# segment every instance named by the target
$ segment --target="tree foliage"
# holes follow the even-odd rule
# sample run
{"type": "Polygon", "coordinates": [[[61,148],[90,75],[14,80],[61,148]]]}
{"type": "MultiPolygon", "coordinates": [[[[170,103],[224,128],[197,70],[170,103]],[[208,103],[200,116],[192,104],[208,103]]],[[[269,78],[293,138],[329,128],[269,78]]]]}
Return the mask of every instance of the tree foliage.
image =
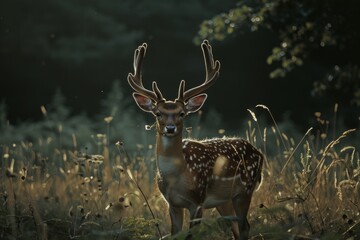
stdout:
{"type": "MultiPolygon", "coordinates": [[[[96,113],[101,104],[99,98],[104,97],[115,78],[126,83],[126,76],[131,69],[131,65],[134,49],[143,42],[150,43],[149,52],[144,69],[150,79],[153,72],[156,77],[155,81],[169,81],[169,76],[176,76],[176,71],[183,71],[169,59],[179,59],[179,63],[193,75],[199,71],[194,63],[199,61],[193,56],[198,56],[198,52],[193,51],[192,37],[196,34],[197,28],[202,20],[213,15],[219,10],[229,8],[231,3],[222,3],[218,1],[186,0],[182,1],[142,0],[137,1],[127,0],[109,0],[105,1],[87,0],[41,0],[37,1],[25,0],[5,0],[0,2],[0,65],[1,78],[6,84],[7,92],[0,97],[5,99],[9,107],[9,117],[11,121],[21,119],[37,119],[41,118],[38,108],[50,101],[54,88],[60,87],[67,99],[67,103],[76,111],[84,110],[92,114],[96,113]],[[31,100],[19,104],[20,100],[12,97],[15,93],[31,100]],[[157,59],[151,64],[152,57],[157,59]],[[36,89],[37,95],[31,94],[36,89]],[[22,111],[17,110],[20,104],[22,111]]],[[[178,85],[178,78],[174,84],[178,85]]]]}
{"type": "Polygon", "coordinates": [[[161,1],[141,0],[136,2],[129,0],[118,1],[114,0],[105,1],[85,0],[74,1],[70,0],[40,0],[36,2],[29,0],[14,0],[12,1],[1,1],[0,6],[0,30],[3,34],[0,38],[0,44],[1,53],[5,55],[16,54],[31,56],[39,56],[56,60],[61,60],[70,64],[80,64],[86,61],[106,58],[110,57],[122,60],[131,56],[134,47],[146,38],[169,36],[181,39],[190,38],[196,25],[192,29],[178,19],[184,19],[190,22],[195,20],[200,22],[202,18],[213,14],[212,8],[215,4],[218,9],[219,3],[204,3],[200,0],[179,2],[171,1],[161,1]]]}
{"type": "Polygon", "coordinates": [[[329,72],[324,78],[314,83],[314,93],[323,95],[327,91],[333,92],[334,89],[345,96],[351,96],[350,102],[360,107],[359,88],[360,77],[358,73],[359,59],[360,52],[358,43],[360,39],[360,31],[357,25],[360,21],[358,1],[352,0],[348,1],[330,0],[313,1],[289,0],[257,0],[253,1],[245,0],[238,2],[236,7],[231,9],[226,13],[222,13],[202,22],[196,41],[207,38],[221,41],[236,33],[241,33],[245,31],[256,31],[260,29],[267,29],[275,33],[279,39],[279,44],[273,47],[272,52],[266,59],[267,63],[273,66],[273,70],[269,74],[270,78],[284,77],[295,68],[304,64],[307,58],[311,57],[333,65],[334,70],[329,72]]]}
{"type": "Polygon", "coordinates": [[[142,32],[135,29],[131,30],[127,28],[126,24],[115,18],[113,14],[109,14],[109,11],[116,11],[120,14],[125,11],[124,4],[120,4],[115,1],[75,1],[42,0],[35,2],[27,0],[14,0],[3,4],[1,13],[3,25],[5,33],[1,39],[2,46],[2,50],[6,54],[14,53],[18,52],[30,56],[35,55],[58,60],[72,64],[105,57],[111,55],[114,51],[123,56],[128,54],[128,46],[131,45],[142,36],[142,32]]]}

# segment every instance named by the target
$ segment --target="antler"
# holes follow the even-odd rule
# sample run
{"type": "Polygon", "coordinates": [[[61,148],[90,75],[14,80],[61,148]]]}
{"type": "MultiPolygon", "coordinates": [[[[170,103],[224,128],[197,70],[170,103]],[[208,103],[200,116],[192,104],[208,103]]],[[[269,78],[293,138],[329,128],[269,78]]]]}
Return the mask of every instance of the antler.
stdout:
{"type": "Polygon", "coordinates": [[[208,41],[209,40],[204,40],[201,46],[203,53],[205,63],[206,73],[206,77],[204,83],[198,86],[188,90],[184,93],[185,87],[185,82],[183,79],[180,83],[179,89],[178,96],[177,100],[181,100],[181,101],[185,102],[191,98],[192,97],[197,95],[201,93],[211,86],[219,76],[220,64],[219,60],[214,61],[212,50],[212,49],[208,41]]]}
{"type": "Polygon", "coordinates": [[[141,72],[143,59],[146,53],[147,45],[148,44],[144,43],[136,49],[134,53],[134,60],[133,64],[134,70],[134,74],[130,73],[128,75],[128,81],[131,87],[137,92],[145,96],[150,98],[156,102],[158,102],[164,99],[155,81],[152,84],[152,91],[145,88],[144,87],[142,81],[142,76],[141,72]]]}

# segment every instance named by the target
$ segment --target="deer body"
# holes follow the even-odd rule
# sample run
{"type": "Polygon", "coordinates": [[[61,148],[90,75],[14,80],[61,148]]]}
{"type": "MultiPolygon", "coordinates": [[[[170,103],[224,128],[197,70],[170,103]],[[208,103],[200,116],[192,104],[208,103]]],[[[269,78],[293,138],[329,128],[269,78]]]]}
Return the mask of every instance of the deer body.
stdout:
{"type": "Polygon", "coordinates": [[[206,209],[215,207],[227,202],[237,195],[242,194],[250,194],[254,188],[256,183],[260,182],[261,178],[261,160],[262,155],[254,147],[244,140],[237,138],[217,138],[201,141],[196,141],[188,139],[184,139],[179,147],[182,151],[175,151],[169,155],[163,155],[160,151],[157,154],[159,181],[159,188],[169,202],[173,202],[176,207],[188,208],[189,202],[197,207],[201,206],[206,209]],[[254,181],[247,181],[256,176],[259,178],[254,181]],[[215,153],[214,146],[218,147],[215,153]],[[194,193],[189,196],[189,191],[194,193]]]}
{"type": "Polygon", "coordinates": [[[156,126],[157,132],[156,143],[157,177],[159,189],[168,203],[171,222],[171,233],[175,234],[182,229],[184,209],[188,209],[190,213],[190,227],[197,223],[196,219],[201,218],[203,209],[216,207],[221,216],[233,216],[237,218],[232,224],[232,231],[236,239],[248,239],[249,226],[247,215],[254,187],[261,181],[261,173],[263,156],[258,150],[245,140],[238,138],[218,138],[199,141],[190,139],[183,139],[182,135],[183,129],[183,119],[190,113],[199,111],[208,96],[202,92],[210,86],[218,76],[220,65],[219,61],[214,61],[209,43],[205,40],[202,45],[206,70],[206,81],[201,85],[185,92],[185,81],[180,82],[178,98],[173,101],[168,101],[164,99],[155,81],[153,82],[152,91],[143,87],[140,70],[147,45],[143,44],[135,51],[134,60],[134,74],[129,74],[128,80],[131,87],[136,91],[133,96],[138,106],[144,111],[152,113],[156,118],[156,126]]]}

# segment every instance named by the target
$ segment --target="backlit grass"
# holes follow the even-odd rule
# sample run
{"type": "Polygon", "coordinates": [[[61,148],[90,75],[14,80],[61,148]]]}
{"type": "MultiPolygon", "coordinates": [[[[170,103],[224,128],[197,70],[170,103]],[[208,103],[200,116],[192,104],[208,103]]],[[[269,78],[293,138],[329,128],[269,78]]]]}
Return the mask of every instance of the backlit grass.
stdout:
{"type": "MultiPolygon", "coordinates": [[[[61,135],[61,142],[44,137],[31,142],[27,141],[8,142],[1,145],[0,224],[0,239],[157,239],[168,234],[170,225],[166,204],[156,187],[155,180],[155,157],[154,146],[145,142],[134,144],[128,144],[126,138],[118,141],[110,141],[108,124],[102,134],[89,136],[95,147],[79,151],[75,133],[68,139],[61,135]]],[[[321,113],[316,113],[317,123],[299,138],[295,139],[283,132],[275,121],[265,126],[259,123],[254,112],[250,110],[251,116],[246,131],[238,133],[267,154],[263,172],[263,181],[260,188],[254,194],[249,214],[251,239],[356,239],[360,237],[360,191],[359,187],[360,161],[355,129],[335,130],[331,122],[321,119],[321,113]]],[[[229,219],[219,217],[215,210],[206,210],[202,223],[190,231],[194,239],[225,239],[231,236],[229,219]]],[[[272,113],[264,106],[260,105],[256,110],[261,115],[272,113]]],[[[177,238],[182,239],[189,235],[185,229],[177,238]]],[[[219,135],[226,134],[226,130],[219,128],[219,135]]],[[[151,133],[155,140],[155,132],[151,133]]],[[[65,131],[65,126],[59,125],[65,131]]]]}

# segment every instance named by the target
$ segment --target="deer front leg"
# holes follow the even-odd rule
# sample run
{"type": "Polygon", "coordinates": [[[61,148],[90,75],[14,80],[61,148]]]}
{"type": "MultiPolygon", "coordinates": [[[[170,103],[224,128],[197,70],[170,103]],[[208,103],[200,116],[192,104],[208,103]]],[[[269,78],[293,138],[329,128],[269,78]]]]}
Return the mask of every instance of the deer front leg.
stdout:
{"type": "Polygon", "coordinates": [[[248,221],[247,219],[247,215],[249,208],[249,207],[251,200],[251,195],[237,195],[233,200],[233,206],[235,210],[238,220],[238,224],[240,232],[240,233],[237,239],[240,240],[246,240],[248,239],[250,226],[248,221]]]}
{"type": "MultiPolygon", "coordinates": [[[[217,210],[222,217],[231,216],[231,217],[235,217],[236,215],[233,205],[232,201],[230,201],[226,203],[216,207],[217,210]]],[[[238,239],[239,237],[239,230],[237,221],[232,221],[231,223],[231,227],[234,238],[234,239],[238,239]]]]}
{"type": "Polygon", "coordinates": [[[189,228],[190,228],[188,233],[184,240],[187,240],[192,239],[192,235],[191,228],[195,226],[196,225],[200,224],[200,220],[202,217],[203,210],[201,206],[193,206],[189,208],[190,218],[190,224],[189,228]]]}
{"type": "Polygon", "coordinates": [[[189,209],[190,215],[190,228],[191,228],[196,225],[200,223],[200,220],[198,220],[202,218],[202,216],[203,210],[201,206],[196,206],[198,207],[194,207],[189,209]]]}
{"type": "Polygon", "coordinates": [[[171,235],[175,235],[177,233],[182,230],[183,223],[184,209],[182,208],[177,208],[170,205],[169,208],[170,217],[171,221],[171,235]]]}

